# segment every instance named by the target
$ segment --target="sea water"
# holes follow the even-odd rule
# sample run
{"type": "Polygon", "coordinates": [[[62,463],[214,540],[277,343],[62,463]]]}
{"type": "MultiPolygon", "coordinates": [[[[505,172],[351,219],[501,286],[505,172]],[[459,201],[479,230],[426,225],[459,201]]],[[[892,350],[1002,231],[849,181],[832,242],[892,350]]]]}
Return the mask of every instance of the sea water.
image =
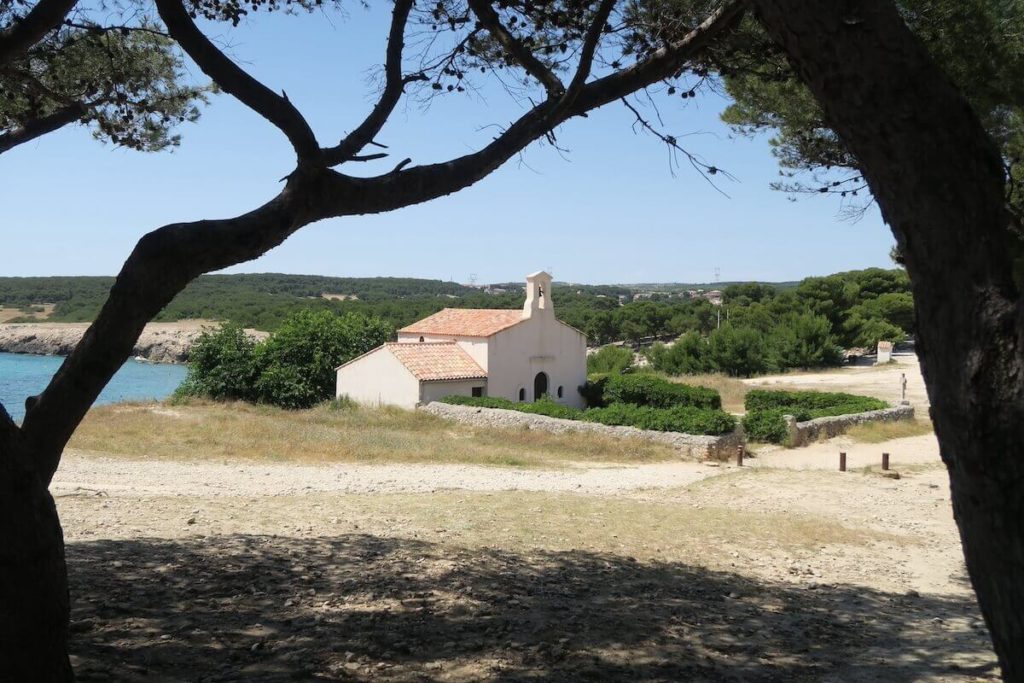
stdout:
{"type": "MultiPolygon", "coordinates": [[[[104,404],[125,401],[160,400],[169,396],[185,378],[186,368],[180,365],[151,363],[128,360],[105,387],[95,404],[104,404]]],[[[26,397],[36,395],[43,391],[63,361],[63,357],[0,353],[0,401],[15,420],[20,422],[24,415],[24,402],[26,397]]]]}

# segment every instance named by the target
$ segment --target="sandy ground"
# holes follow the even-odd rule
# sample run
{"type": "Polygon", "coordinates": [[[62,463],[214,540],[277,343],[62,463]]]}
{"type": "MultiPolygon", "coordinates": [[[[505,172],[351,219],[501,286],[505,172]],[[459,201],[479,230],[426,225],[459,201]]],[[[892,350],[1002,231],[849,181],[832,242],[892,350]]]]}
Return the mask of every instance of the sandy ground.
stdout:
{"type": "MultiPolygon", "coordinates": [[[[68,452],[52,486],[66,532],[72,597],[73,660],[81,680],[158,681],[631,681],[997,681],[994,656],[965,575],[945,474],[933,436],[919,436],[865,446],[843,437],[797,450],[764,448],[739,468],[733,464],[667,463],[632,465],[573,464],[554,471],[455,465],[302,465],[134,460],[68,452]],[[893,473],[879,472],[881,451],[890,452],[893,473]],[[848,472],[837,472],[839,450],[848,452],[848,472]]],[[[787,383],[883,395],[905,365],[785,377],[787,383]]]]}
{"type": "Polygon", "coordinates": [[[824,391],[839,391],[874,396],[894,403],[901,400],[901,376],[905,374],[907,381],[906,398],[918,409],[922,417],[926,417],[929,403],[917,356],[913,353],[901,352],[893,355],[893,362],[882,366],[855,366],[821,372],[799,372],[759,377],[743,380],[745,384],[759,388],[800,389],[824,391]]]}
{"type": "Polygon", "coordinates": [[[743,467],[682,463],[568,468],[554,471],[458,466],[301,466],[133,461],[69,454],[53,486],[65,525],[74,596],[75,662],[83,680],[609,680],[995,681],[994,659],[964,574],[946,483],[933,437],[917,437],[869,446],[831,442],[798,450],[761,453],[743,467]],[[900,479],[881,477],[876,464],[884,446],[900,479]],[[840,445],[849,452],[850,472],[834,471],[840,445]]]}

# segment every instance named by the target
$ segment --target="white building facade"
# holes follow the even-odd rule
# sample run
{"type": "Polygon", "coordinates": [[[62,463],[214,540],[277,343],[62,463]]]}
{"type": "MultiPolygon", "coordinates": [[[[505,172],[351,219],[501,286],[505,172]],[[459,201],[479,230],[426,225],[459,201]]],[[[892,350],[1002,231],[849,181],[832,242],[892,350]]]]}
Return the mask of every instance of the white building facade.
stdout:
{"type": "Polygon", "coordinates": [[[337,397],[346,396],[360,403],[375,405],[395,405],[409,408],[449,395],[500,397],[515,401],[534,401],[544,395],[567,406],[584,407],[578,389],[586,380],[586,337],[581,332],[555,319],[551,294],[551,276],[543,271],[527,276],[526,301],[522,310],[490,309],[446,309],[399,330],[397,342],[384,345],[339,367],[337,371],[337,397]]]}

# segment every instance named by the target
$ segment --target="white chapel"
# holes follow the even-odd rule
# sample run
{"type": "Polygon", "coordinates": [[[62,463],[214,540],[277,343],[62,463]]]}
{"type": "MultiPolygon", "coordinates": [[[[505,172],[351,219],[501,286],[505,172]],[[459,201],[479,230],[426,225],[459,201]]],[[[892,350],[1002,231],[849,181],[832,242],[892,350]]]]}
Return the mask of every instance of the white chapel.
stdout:
{"type": "Polygon", "coordinates": [[[387,343],[337,368],[337,395],[367,405],[392,405],[410,408],[450,395],[501,397],[515,401],[533,401],[545,395],[558,402],[573,407],[583,407],[583,401],[577,388],[586,382],[586,338],[583,333],[555,318],[551,293],[551,275],[542,271],[526,277],[526,300],[522,310],[448,308],[399,330],[396,342],[387,343]]]}

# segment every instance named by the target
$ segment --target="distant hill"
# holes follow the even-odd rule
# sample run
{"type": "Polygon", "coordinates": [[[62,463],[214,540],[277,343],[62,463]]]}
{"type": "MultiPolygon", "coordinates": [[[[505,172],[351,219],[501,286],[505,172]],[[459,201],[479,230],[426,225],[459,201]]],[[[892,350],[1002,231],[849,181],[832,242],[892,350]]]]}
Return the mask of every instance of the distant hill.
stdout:
{"type": "Polygon", "coordinates": [[[690,290],[723,290],[730,285],[755,284],[770,286],[780,290],[794,289],[799,283],[798,281],[777,282],[755,281],[725,281],[727,282],[703,283],[639,283],[618,285],[636,292],[643,291],[672,293],[690,290]]]}
{"type": "MultiPolygon", "coordinates": [[[[172,321],[197,318],[212,319],[228,319],[263,329],[271,329],[297,306],[335,306],[343,303],[349,306],[365,303],[415,301],[430,303],[483,296],[479,290],[451,282],[411,278],[345,278],[267,273],[263,274],[227,274],[204,275],[196,279],[157,316],[156,321],[172,321]]],[[[44,303],[56,304],[48,320],[66,322],[92,321],[114,282],[114,277],[70,276],[50,277],[0,277],[0,307],[21,308],[44,303]]],[[[427,304],[426,309],[437,308],[427,304]]]]}

